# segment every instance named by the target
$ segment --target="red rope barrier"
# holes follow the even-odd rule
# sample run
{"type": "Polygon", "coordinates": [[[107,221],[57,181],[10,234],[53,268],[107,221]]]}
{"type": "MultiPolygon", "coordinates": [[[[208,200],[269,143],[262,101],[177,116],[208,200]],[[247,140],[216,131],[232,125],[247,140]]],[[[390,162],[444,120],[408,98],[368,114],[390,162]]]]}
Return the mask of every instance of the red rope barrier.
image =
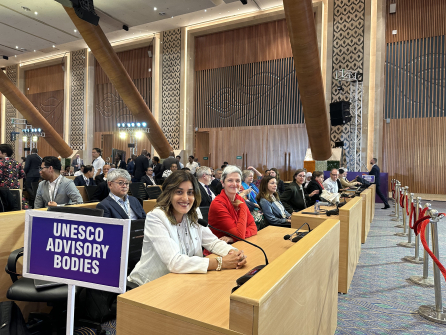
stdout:
{"type": "Polygon", "coordinates": [[[431,217],[427,216],[424,216],[426,212],[429,208],[427,207],[423,209],[422,209],[420,213],[419,214],[419,218],[414,224],[412,229],[414,230],[416,236],[417,235],[419,234],[419,227],[422,222],[423,224],[423,221],[431,217]]]}
{"type": "MultiPolygon", "coordinates": [[[[426,241],[425,234],[425,228],[426,226],[429,222],[430,221],[425,219],[427,218],[431,219],[430,215],[422,218],[424,222],[420,225],[419,226],[421,231],[420,232],[420,238],[423,245],[428,254],[430,255],[432,259],[437,265],[443,276],[446,282],[446,270],[439,260],[438,260],[430,249],[426,241]]],[[[444,215],[444,213],[442,213],[438,215],[444,215]]],[[[420,221],[419,219],[417,222],[420,221]]]]}
{"type": "Polygon", "coordinates": [[[411,207],[411,208],[409,220],[409,225],[410,229],[413,229],[414,225],[412,225],[412,218],[415,222],[415,217],[414,213],[415,211],[415,207],[412,202],[411,207]]]}
{"type": "Polygon", "coordinates": [[[404,197],[401,191],[400,194],[400,207],[403,208],[404,208],[404,197]]]}
{"type": "Polygon", "coordinates": [[[406,210],[406,214],[409,215],[409,198],[406,194],[406,202],[405,206],[406,210]]]}

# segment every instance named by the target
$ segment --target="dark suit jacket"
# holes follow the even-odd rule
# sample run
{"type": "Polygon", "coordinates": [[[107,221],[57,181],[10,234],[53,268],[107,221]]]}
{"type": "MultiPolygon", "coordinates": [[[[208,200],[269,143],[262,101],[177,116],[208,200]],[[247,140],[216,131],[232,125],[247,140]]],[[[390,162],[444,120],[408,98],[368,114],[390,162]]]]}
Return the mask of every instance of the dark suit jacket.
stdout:
{"type": "Polygon", "coordinates": [[[38,156],[38,154],[31,154],[26,157],[26,158],[24,171],[26,175],[27,178],[39,178],[40,176],[39,169],[41,166],[42,160],[43,159],[38,156]]]}
{"type": "Polygon", "coordinates": [[[94,194],[93,195],[92,201],[101,201],[108,197],[110,190],[107,183],[105,181],[98,184],[94,194]]]}
{"type": "MultiPolygon", "coordinates": [[[[149,186],[154,185],[150,179],[147,175],[145,175],[141,178],[140,182],[146,183],[146,186],[149,186]]],[[[154,177],[153,179],[155,179],[154,177]]]]}
{"type": "Polygon", "coordinates": [[[306,189],[306,193],[309,194],[316,190],[319,190],[319,193],[311,197],[309,205],[314,205],[314,204],[316,201],[317,200],[321,201],[320,196],[321,195],[323,190],[320,184],[315,180],[311,180],[308,184],[306,189]]]}
{"type": "Polygon", "coordinates": [[[379,186],[380,184],[380,168],[376,165],[374,165],[369,173],[369,175],[374,175],[375,177],[375,182],[376,186],[379,186]]]}
{"type": "Polygon", "coordinates": [[[73,158],[72,161],[71,166],[73,166],[74,168],[74,172],[78,171],[78,169],[79,171],[82,164],[83,166],[83,159],[80,159],[80,163],[78,164],[77,162],[77,158],[73,158]],[[76,165],[80,165],[78,166],[80,167],[76,167],[76,165]]]}
{"type": "MultiPolygon", "coordinates": [[[[216,179],[212,180],[212,181],[210,185],[210,187],[214,194],[217,195],[217,188],[218,184],[221,184],[221,181],[216,179]]],[[[218,194],[220,193],[219,191],[218,194]]]]}
{"type": "MultiPolygon", "coordinates": [[[[83,175],[78,175],[74,180],[74,184],[77,186],[86,186],[86,184],[83,175]]],[[[89,186],[96,186],[96,184],[93,178],[89,178],[89,186]]]]}
{"type": "Polygon", "coordinates": [[[104,179],[104,175],[102,172],[101,174],[95,177],[96,186],[97,185],[100,183],[105,181],[104,179]]]}
{"type": "Polygon", "coordinates": [[[126,169],[126,165],[125,161],[121,160],[119,166],[118,165],[119,161],[116,162],[116,166],[117,168],[126,169]]]}
{"type": "Polygon", "coordinates": [[[171,166],[173,163],[177,164],[178,170],[179,168],[179,161],[174,157],[169,157],[163,161],[162,167],[162,171],[169,170],[171,166]]]}
{"type": "Polygon", "coordinates": [[[156,180],[162,178],[163,170],[162,171],[162,166],[161,164],[157,164],[157,165],[153,167],[153,170],[155,174],[155,178],[156,180]]]}
{"type": "MultiPolygon", "coordinates": [[[[122,208],[115,200],[108,196],[98,204],[96,208],[103,209],[104,211],[104,217],[122,219],[128,219],[129,217],[122,208]]],[[[137,217],[137,219],[146,219],[146,214],[143,209],[139,201],[135,197],[129,196],[129,203],[131,208],[137,217]]]]}
{"type": "Polygon", "coordinates": [[[145,175],[145,172],[149,166],[149,159],[147,156],[141,155],[135,159],[134,178],[138,181],[140,181],[141,177],[145,175]]]}
{"type": "MultiPolygon", "coordinates": [[[[293,211],[300,211],[309,206],[310,200],[309,196],[306,193],[305,196],[305,201],[302,194],[298,185],[296,182],[291,182],[285,189],[284,193],[280,196],[280,200],[285,208],[289,213],[293,213],[293,211]],[[305,206],[305,202],[306,201],[307,206],[305,206]]],[[[304,192],[305,193],[305,189],[303,188],[304,192]]]]}
{"type": "Polygon", "coordinates": [[[205,207],[210,206],[212,201],[209,196],[205,188],[199,183],[198,184],[200,189],[201,195],[201,202],[199,206],[200,207],[205,207]]]}
{"type": "Polygon", "coordinates": [[[132,160],[128,163],[126,168],[130,175],[133,176],[134,174],[135,162],[132,160]]]}
{"type": "Polygon", "coordinates": [[[337,179],[338,191],[338,193],[342,193],[341,189],[343,188],[341,183],[339,179],[337,179]]]}

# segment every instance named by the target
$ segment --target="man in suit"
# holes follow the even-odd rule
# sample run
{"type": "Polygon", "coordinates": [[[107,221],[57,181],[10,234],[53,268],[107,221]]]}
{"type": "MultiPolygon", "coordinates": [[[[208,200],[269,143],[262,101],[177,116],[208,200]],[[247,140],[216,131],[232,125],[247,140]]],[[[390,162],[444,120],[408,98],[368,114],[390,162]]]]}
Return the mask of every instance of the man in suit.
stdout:
{"type": "Polygon", "coordinates": [[[96,186],[96,184],[92,177],[94,173],[94,169],[92,165],[88,165],[84,167],[83,174],[78,176],[74,179],[74,184],[77,186],[96,186]]]}
{"type": "Polygon", "coordinates": [[[170,170],[171,165],[174,163],[178,166],[177,167],[179,166],[179,162],[175,157],[175,155],[173,151],[172,150],[169,154],[169,157],[164,160],[162,166],[162,171],[170,170]]]}
{"type": "Polygon", "coordinates": [[[219,193],[219,192],[217,193],[217,188],[218,184],[221,184],[221,177],[223,170],[224,169],[219,168],[214,171],[215,175],[215,179],[213,180],[212,181],[210,187],[214,194],[220,194],[219,193]]]}
{"type": "Polygon", "coordinates": [[[72,166],[74,167],[74,172],[78,171],[83,164],[83,160],[81,159],[79,154],[77,154],[73,159],[71,165],[72,166]]]}
{"type": "Polygon", "coordinates": [[[146,175],[145,175],[141,178],[140,182],[142,182],[146,184],[146,186],[150,186],[157,185],[154,177],[153,176],[153,169],[152,167],[148,167],[146,171],[146,175]]]}
{"type": "Polygon", "coordinates": [[[212,176],[210,168],[205,166],[204,166],[197,168],[196,173],[197,177],[201,194],[201,200],[200,207],[205,207],[210,206],[212,201],[215,199],[215,195],[211,190],[209,186],[211,184],[211,180],[212,176]]]}
{"type": "Polygon", "coordinates": [[[375,177],[376,191],[376,193],[384,203],[384,207],[381,209],[386,209],[390,208],[386,198],[382,193],[379,187],[380,185],[380,169],[377,165],[376,166],[377,160],[376,158],[372,158],[370,162],[371,166],[372,164],[372,168],[368,175],[374,175],[375,177]]]}
{"type": "Polygon", "coordinates": [[[104,211],[104,217],[112,218],[136,220],[137,219],[146,219],[146,214],[138,199],[127,195],[131,178],[127,171],[120,169],[116,169],[108,173],[107,182],[110,192],[108,197],[107,197],[98,204],[96,208],[103,209],[104,211]]]}
{"type": "Polygon", "coordinates": [[[107,180],[107,175],[111,167],[110,165],[106,164],[103,167],[103,173],[98,176],[96,176],[95,180],[96,184],[98,184],[107,180]]]}
{"type": "Polygon", "coordinates": [[[153,162],[153,171],[155,175],[155,179],[157,180],[161,178],[163,173],[162,166],[160,163],[160,161],[159,157],[155,156],[154,155],[153,162]]]}
{"type": "Polygon", "coordinates": [[[143,149],[140,156],[139,156],[135,159],[134,178],[132,178],[133,183],[134,182],[140,182],[141,176],[145,175],[145,171],[146,171],[150,164],[149,159],[150,159],[150,155],[147,151],[146,149],[143,149]]]}
{"type": "Polygon", "coordinates": [[[126,168],[130,175],[131,176],[135,175],[134,174],[134,170],[135,166],[136,155],[131,154],[133,155],[131,155],[131,160],[127,163],[127,167],[126,168]]]}
{"type": "Polygon", "coordinates": [[[26,175],[25,188],[28,193],[29,197],[29,202],[31,206],[33,206],[35,197],[32,187],[32,183],[39,181],[40,177],[39,170],[42,163],[42,159],[37,153],[38,151],[36,147],[31,150],[31,154],[26,157],[25,166],[24,171],[26,175]]]}
{"type": "Polygon", "coordinates": [[[83,199],[75,185],[71,179],[66,178],[60,174],[61,167],[61,163],[57,157],[51,156],[47,156],[42,159],[40,171],[40,177],[45,180],[39,184],[36,194],[34,205],[34,209],[45,208],[49,206],[56,206],[59,204],[83,203],[83,199]]]}

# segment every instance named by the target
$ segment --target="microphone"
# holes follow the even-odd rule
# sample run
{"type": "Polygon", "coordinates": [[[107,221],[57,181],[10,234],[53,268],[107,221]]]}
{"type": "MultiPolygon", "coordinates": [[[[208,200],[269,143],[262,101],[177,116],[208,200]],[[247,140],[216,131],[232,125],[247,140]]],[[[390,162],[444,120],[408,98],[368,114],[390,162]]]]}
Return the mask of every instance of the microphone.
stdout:
{"type": "Polygon", "coordinates": [[[265,265],[260,265],[252,269],[247,273],[241,277],[236,280],[237,286],[232,289],[232,293],[250,279],[268,264],[268,260],[266,254],[262,248],[246,240],[231,234],[227,232],[214,227],[208,224],[208,222],[202,219],[198,219],[198,224],[199,224],[204,227],[209,227],[216,230],[235,238],[243,241],[259,249],[263,252],[265,259],[265,265]]]}
{"type": "Polygon", "coordinates": [[[319,202],[319,206],[331,206],[332,204],[328,202],[319,202]]]}
{"type": "MultiPolygon", "coordinates": [[[[299,227],[296,231],[291,234],[289,234],[284,236],[284,240],[290,240],[293,235],[297,234],[300,229],[306,224],[308,226],[309,230],[308,232],[311,232],[311,229],[308,223],[305,223],[299,227]]],[[[293,242],[295,242],[294,240],[293,242]]]]}

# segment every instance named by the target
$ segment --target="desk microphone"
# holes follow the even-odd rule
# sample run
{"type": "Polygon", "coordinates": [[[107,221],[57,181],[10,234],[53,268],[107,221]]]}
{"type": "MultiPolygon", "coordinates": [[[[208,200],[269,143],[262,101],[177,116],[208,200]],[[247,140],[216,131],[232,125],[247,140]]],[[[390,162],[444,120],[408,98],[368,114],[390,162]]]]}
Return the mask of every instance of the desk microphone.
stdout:
{"type": "MultiPolygon", "coordinates": [[[[289,234],[284,236],[284,240],[290,240],[293,235],[297,234],[300,229],[306,224],[308,226],[309,230],[308,232],[311,232],[311,229],[308,223],[304,223],[303,225],[299,227],[296,231],[291,234],[289,234]]],[[[294,241],[292,242],[297,242],[295,241],[294,241]]]]}
{"type": "Polygon", "coordinates": [[[236,280],[237,286],[232,289],[232,293],[236,290],[246,282],[250,279],[268,264],[268,260],[266,254],[262,248],[257,245],[250,242],[246,240],[231,234],[225,231],[216,228],[208,224],[208,222],[202,219],[198,219],[198,224],[202,225],[204,227],[209,227],[216,230],[235,238],[243,241],[251,245],[256,247],[262,251],[264,255],[265,259],[265,265],[260,265],[252,269],[247,273],[241,277],[236,280]]]}

